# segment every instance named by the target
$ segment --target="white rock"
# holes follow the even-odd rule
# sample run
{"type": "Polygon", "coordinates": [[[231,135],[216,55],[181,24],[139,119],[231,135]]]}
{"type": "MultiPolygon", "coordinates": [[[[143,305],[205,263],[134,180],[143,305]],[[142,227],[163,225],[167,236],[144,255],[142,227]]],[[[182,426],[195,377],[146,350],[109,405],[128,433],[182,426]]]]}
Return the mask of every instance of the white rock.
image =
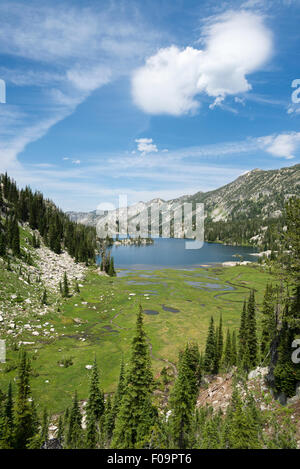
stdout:
{"type": "Polygon", "coordinates": [[[256,369],[251,371],[248,375],[248,380],[260,377],[264,377],[268,372],[268,367],[257,367],[256,369]]]}

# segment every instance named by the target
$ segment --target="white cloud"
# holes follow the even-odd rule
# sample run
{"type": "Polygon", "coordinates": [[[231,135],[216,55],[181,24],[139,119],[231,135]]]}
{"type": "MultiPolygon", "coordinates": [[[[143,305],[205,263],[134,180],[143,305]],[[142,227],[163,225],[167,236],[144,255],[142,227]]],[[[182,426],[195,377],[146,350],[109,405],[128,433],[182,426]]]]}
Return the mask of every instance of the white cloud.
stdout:
{"type": "Polygon", "coordinates": [[[226,95],[233,95],[246,92],[251,89],[251,85],[247,80],[246,76],[260,69],[271,56],[272,48],[272,34],[264,24],[262,16],[245,11],[235,12],[230,11],[216,18],[205,27],[202,39],[204,46],[203,51],[189,46],[182,50],[173,45],[167,48],[160,49],[156,54],[147,59],[145,65],[135,71],[132,77],[132,94],[135,104],[145,112],[151,114],[160,114],[164,113],[176,116],[190,112],[195,112],[200,104],[197,97],[201,92],[215,99],[212,108],[222,102],[226,95]]]}
{"type": "Polygon", "coordinates": [[[294,154],[300,146],[300,132],[291,132],[277,135],[273,135],[265,137],[258,139],[259,144],[263,147],[263,149],[275,157],[279,157],[287,159],[291,159],[296,158],[294,154]]]}
{"type": "Polygon", "coordinates": [[[110,69],[106,68],[101,65],[96,65],[98,66],[88,68],[84,68],[79,67],[73,68],[67,71],[67,77],[70,82],[79,90],[83,91],[88,92],[106,84],[110,81],[112,73],[110,69]]]}
{"type": "Polygon", "coordinates": [[[76,165],[78,165],[82,162],[78,159],[76,160],[72,160],[72,163],[76,165]]]}
{"type": "Polygon", "coordinates": [[[140,151],[143,156],[149,153],[159,152],[158,151],[157,145],[153,143],[153,139],[151,138],[140,138],[135,140],[136,144],[137,142],[137,150],[140,151]]]}
{"type": "MultiPolygon", "coordinates": [[[[53,5],[41,5],[35,2],[13,1],[0,2],[1,27],[0,32],[0,54],[4,54],[12,58],[13,67],[0,66],[0,77],[6,81],[8,86],[13,85],[23,87],[31,86],[34,91],[34,103],[26,102],[24,106],[13,106],[6,104],[6,110],[0,109],[0,171],[17,164],[17,156],[29,144],[47,133],[52,126],[73,113],[76,109],[93,91],[124,74],[129,74],[138,61],[152,50],[152,41],[159,36],[148,29],[141,18],[132,25],[132,8],[122,9],[117,5],[110,4],[100,8],[96,5],[88,7],[71,6],[63,2],[53,5]],[[40,106],[34,106],[37,101],[40,106]]],[[[30,96],[27,90],[23,90],[23,96],[30,96]]]]}

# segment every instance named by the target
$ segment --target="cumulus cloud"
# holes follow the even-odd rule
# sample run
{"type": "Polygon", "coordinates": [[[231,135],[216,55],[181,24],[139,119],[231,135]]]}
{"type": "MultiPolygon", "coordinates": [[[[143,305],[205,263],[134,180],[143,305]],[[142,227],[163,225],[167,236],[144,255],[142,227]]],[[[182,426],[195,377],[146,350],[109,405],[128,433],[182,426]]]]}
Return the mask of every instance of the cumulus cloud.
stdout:
{"type": "Polygon", "coordinates": [[[226,96],[247,92],[252,88],[247,79],[248,75],[260,69],[272,55],[272,36],[270,31],[264,24],[264,20],[262,16],[245,11],[235,12],[230,11],[215,19],[206,26],[203,32],[202,41],[204,45],[203,50],[190,47],[181,49],[176,46],[161,49],[154,55],[147,59],[145,65],[134,71],[132,78],[132,94],[135,104],[145,112],[151,114],[159,114],[164,113],[176,116],[196,111],[200,104],[197,98],[200,93],[204,93],[209,96],[214,98],[213,107],[220,105],[226,96]]]}
{"type": "Polygon", "coordinates": [[[291,159],[296,158],[294,154],[297,150],[300,145],[300,132],[291,132],[289,133],[284,133],[282,134],[263,137],[259,139],[259,143],[263,148],[267,152],[276,157],[282,157],[286,159],[291,159]]]}
{"type": "Polygon", "coordinates": [[[143,156],[149,153],[159,152],[158,151],[157,145],[153,143],[153,139],[151,138],[139,138],[134,141],[137,143],[137,147],[138,151],[140,151],[143,156]]]}

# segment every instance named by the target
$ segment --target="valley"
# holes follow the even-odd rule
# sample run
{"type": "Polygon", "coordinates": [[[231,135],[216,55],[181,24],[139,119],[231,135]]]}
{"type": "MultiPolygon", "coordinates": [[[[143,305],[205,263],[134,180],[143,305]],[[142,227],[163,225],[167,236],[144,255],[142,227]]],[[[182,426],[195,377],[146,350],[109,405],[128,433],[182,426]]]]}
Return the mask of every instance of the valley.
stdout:
{"type": "MultiPolygon", "coordinates": [[[[30,289],[24,294],[19,285],[14,284],[14,290],[23,300],[18,303],[19,311],[14,318],[8,313],[1,324],[0,339],[9,332],[7,362],[0,365],[1,381],[4,388],[15,376],[19,350],[13,350],[9,344],[23,345],[33,358],[32,392],[34,397],[53,412],[62,412],[70,403],[73,394],[76,388],[80,399],[85,399],[88,393],[88,366],[92,364],[95,355],[101,371],[101,385],[105,393],[114,392],[117,380],[122,353],[127,360],[138,308],[140,303],[145,311],[144,320],[152,356],[154,373],[158,378],[165,360],[176,363],[179,350],[184,347],[186,341],[197,341],[203,352],[211,315],[217,322],[222,311],[224,329],[238,330],[243,302],[248,296],[251,288],[256,288],[257,305],[261,305],[266,284],[272,280],[272,276],[263,268],[255,264],[245,266],[227,267],[222,266],[199,268],[118,271],[117,277],[102,276],[93,267],[85,270],[85,279],[81,281],[79,293],[73,292],[71,298],[63,299],[54,291],[45,309],[33,307],[35,296],[39,297],[37,290],[30,293],[34,313],[23,314],[30,289]],[[71,360],[72,365],[64,367],[64,360],[71,360]],[[13,320],[16,328],[10,328],[13,320]]],[[[17,304],[12,301],[11,310],[17,304]]]]}

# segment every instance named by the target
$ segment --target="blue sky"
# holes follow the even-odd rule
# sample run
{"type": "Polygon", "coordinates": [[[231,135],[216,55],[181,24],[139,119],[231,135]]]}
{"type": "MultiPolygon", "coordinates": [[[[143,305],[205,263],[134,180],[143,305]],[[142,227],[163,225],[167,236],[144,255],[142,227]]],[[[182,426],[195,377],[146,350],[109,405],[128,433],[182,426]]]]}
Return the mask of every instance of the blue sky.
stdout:
{"type": "Polygon", "coordinates": [[[252,168],[272,169],[299,163],[300,147],[300,0],[278,0],[220,1],[171,0],[115,1],[8,1],[2,0],[0,8],[0,78],[6,83],[6,103],[0,103],[0,171],[8,171],[21,186],[28,184],[34,189],[40,190],[65,210],[94,210],[101,204],[117,203],[118,194],[127,194],[129,204],[158,197],[169,199],[188,193],[211,190],[229,182],[252,168]]]}

